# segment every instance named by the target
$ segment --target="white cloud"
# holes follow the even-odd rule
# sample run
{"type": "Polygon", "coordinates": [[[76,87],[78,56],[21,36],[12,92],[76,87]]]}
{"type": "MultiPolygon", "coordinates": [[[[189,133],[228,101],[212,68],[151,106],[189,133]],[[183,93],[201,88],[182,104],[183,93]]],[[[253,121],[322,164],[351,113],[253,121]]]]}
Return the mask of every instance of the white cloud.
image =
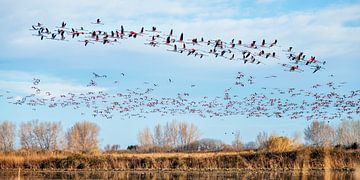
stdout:
{"type": "Polygon", "coordinates": [[[249,42],[252,40],[260,40],[264,38],[270,41],[277,38],[285,50],[289,46],[294,46],[297,51],[303,50],[318,56],[327,57],[338,57],[342,56],[349,57],[356,57],[356,54],[360,49],[356,44],[360,44],[359,27],[347,27],[344,25],[347,21],[360,18],[360,5],[353,5],[355,6],[333,7],[313,12],[296,12],[276,17],[245,19],[224,19],[188,22],[176,22],[182,29],[190,34],[193,34],[216,38],[218,37],[230,40],[235,37],[249,42]]]}
{"type": "Polygon", "coordinates": [[[73,93],[75,94],[91,92],[106,91],[107,89],[103,87],[93,87],[95,86],[88,87],[84,85],[74,82],[71,80],[67,80],[56,77],[43,74],[29,72],[19,71],[0,71],[0,88],[15,94],[26,95],[32,94],[37,92],[30,87],[34,86],[33,82],[33,78],[40,79],[40,83],[35,86],[41,90],[38,96],[47,96],[46,92],[50,92],[52,96],[58,96],[62,94],[73,93]]]}
{"type": "MultiPolygon", "coordinates": [[[[58,24],[63,20],[67,21],[70,26],[78,26],[85,25],[99,17],[109,25],[105,27],[117,28],[122,24],[128,27],[138,29],[142,26],[148,27],[154,25],[160,29],[166,31],[173,27],[175,33],[185,32],[186,39],[201,35],[206,38],[241,39],[245,42],[255,40],[260,41],[264,38],[270,41],[277,38],[285,50],[289,46],[294,46],[297,51],[304,51],[322,58],[355,57],[360,48],[355,44],[360,44],[360,27],[345,27],[345,22],[360,18],[360,5],[342,6],[334,6],[316,11],[294,12],[275,17],[242,18],[235,18],[238,8],[232,0],[224,2],[219,0],[183,1],[155,0],[150,3],[141,0],[129,1],[119,1],[111,0],[106,2],[100,1],[90,1],[80,0],[75,3],[69,0],[61,1],[47,1],[37,0],[29,2],[10,1],[6,3],[10,10],[3,9],[6,14],[0,21],[9,25],[7,32],[8,36],[3,38],[9,38],[13,39],[3,45],[8,51],[3,53],[21,57],[21,53],[14,53],[20,50],[37,52],[43,49],[50,49],[49,57],[53,52],[55,56],[59,56],[58,46],[64,47],[70,44],[43,43],[31,36],[27,29],[32,24],[38,21],[43,22],[51,26],[58,24]],[[21,23],[18,29],[11,28],[21,23]]],[[[140,48],[136,46],[128,46],[124,43],[116,46],[116,48],[138,51],[146,51],[150,48],[140,48]]],[[[271,0],[258,0],[264,2],[271,0]]],[[[107,48],[111,51],[115,48],[107,48]]],[[[104,47],[101,51],[106,51],[104,47]]],[[[243,3],[239,0],[238,4],[243,3]]]]}

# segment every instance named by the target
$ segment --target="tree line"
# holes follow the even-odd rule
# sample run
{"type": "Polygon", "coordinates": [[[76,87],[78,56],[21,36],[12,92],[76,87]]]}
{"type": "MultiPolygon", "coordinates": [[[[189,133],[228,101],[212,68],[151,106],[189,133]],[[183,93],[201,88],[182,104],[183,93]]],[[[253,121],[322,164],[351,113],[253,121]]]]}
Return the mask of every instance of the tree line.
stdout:
{"type": "Polygon", "coordinates": [[[198,127],[192,123],[180,122],[174,120],[166,123],[163,127],[159,123],[154,127],[152,132],[148,127],[141,130],[138,134],[138,140],[139,146],[143,150],[158,149],[156,150],[172,149],[176,147],[180,147],[188,145],[193,142],[199,139],[200,136],[198,127]]]}
{"type": "Polygon", "coordinates": [[[20,149],[25,150],[45,151],[62,150],[66,149],[72,151],[87,152],[98,149],[99,144],[98,140],[98,136],[100,128],[94,123],[85,121],[76,123],[71,127],[64,133],[60,122],[41,122],[37,120],[30,121],[21,123],[18,133],[16,131],[16,126],[13,122],[9,121],[5,121],[0,124],[0,151],[7,152],[15,150],[16,136],[18,134],[20,141],[20,149]]]}
{"type": "MultiPolygon", "coordinates": [[[[201,134],[199,128],[193,123],[177,121],[173,120],[163,125],[157,124],[152,128],[146,127],[138,132],[138,145],[127,146],[127,150],[142,152],[186,151],[238,151],[246,149],[259,150],[284,151],[295,149],[304,145],[301,140],[305,139],[305,145],[320,147],[327,147],[348,148],[357,149],[360,142],[360,120],[343,120],[338,126],[334,127],[323,121],[314,121],[307,126],[302,133],[298,132],[292,137],[281,136],[264,132],[259,133],[254,141],[245,143],[242,141],[240,131],[232,132],[234,137],[231,144],[227,144],[220,140],[208,138],[201,138],[201,134]]],[[[77,152],[88,152],[100,149],[98,138],[100,129],[98,125],[94,123],[86,121],[78,122],[69,128],[64,132],[60,122],[52,122],[48,121],[42,122],[36,120],[21,123],[18,132],[15,124],[10,121],[6,121],[0,122],[0,151],[5,152],[14,151],[17,137],[20,139],[19,145],[21,150],[42,150],[46,151],[61,150],[65,150],[77,152]]],[[[105,145],[104,151],[117,151],[121,150],[119,145],[105,145]]]]}
{"type": "Polygon", "coordinates": [[[340,124],[336,127],[331,126],[327,121],[313,121],[309,126],[304,129],[303,136],[301,132],[294,133],[293,137],[282,136],[274,134],[269,134],[265,132],[260,132],[256,137],[255,141],[245,143],[242,141],[240,131],[232,132],[234,138],[231,144],[227,144],[220,140],[207,138],[200,138],[199,128],[195,125],[191,123],[174,121],[166,123],[163,127],[159,124],[155,125],[152,131],[148,126],[138,132],[138,145],[130,146],[129,149],[134,149],[140,151],[150,152],[163,151],[238,151],[247,149],[279,151],[293,150],[302,146],[307,145],[317,147],[328,147],[347,148],[358,149],[360,142],[360,120],[342,120],[340,124]],[[305,144],[301,143],[304,136],[305,144]]]}

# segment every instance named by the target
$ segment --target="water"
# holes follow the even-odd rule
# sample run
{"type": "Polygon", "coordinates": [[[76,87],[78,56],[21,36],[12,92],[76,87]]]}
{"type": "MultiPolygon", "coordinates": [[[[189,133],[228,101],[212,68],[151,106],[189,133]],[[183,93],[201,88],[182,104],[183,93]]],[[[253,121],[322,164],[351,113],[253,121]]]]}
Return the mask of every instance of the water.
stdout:
{"type": "Polygon", "coordinates": [[[329,172],[317,171],[305,173],[289,171],[290,172],[261,172],[253,171],[231,172],[215,171],[217,172],[196,172],[168,171],[164,172],[160,171],[145,172],[139,171],[68,171],[47,171],[35,172],[31,171],[25,172],[21,172],[19,176],[17,171],[0,171],[0,179],[12,180],[23,179],[21,180],[33,179],[37,180],[50,179],[140,179],[148,180],[163,179],[176,179],[180,180],[197,179],[267,179],[278,179],[301,180],[319,180],[326,179],[347,180],[354,180],[360,178],[353,172],[329,172]]]}

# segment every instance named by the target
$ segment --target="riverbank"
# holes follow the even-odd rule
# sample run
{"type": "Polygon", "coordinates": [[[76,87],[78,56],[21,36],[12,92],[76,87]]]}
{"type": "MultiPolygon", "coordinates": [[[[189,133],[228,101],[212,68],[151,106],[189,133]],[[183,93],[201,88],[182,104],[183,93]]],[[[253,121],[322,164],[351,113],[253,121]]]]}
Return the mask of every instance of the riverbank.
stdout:
{"type": "Polygon", "coordinates": [[[355,169],[360,162],[360,151],[348,150],[304,148],[303,149],[285,152],[257,152],[253,151],[231,152],[200,152],[184,153],[136,153],[126,152],[98,153],[84,154],[58,151],[56,152],[16,152],[4,154],[0,154],[0,170],[14,170],[18,169],[27,170],[64,170],[68,171],[79,170],[102,170],[107,171],[112,170],[123,171],[130,170],[145,171],[152,170],[171,171],[175,170],[186,171],[239,171],[243,170],[282,171],[340,170],[350,171],[355,169]]]}
{"type": "Polygon", "coordinates": [[[176,171],[89,171],[77,170],[75,171],[21,171],[21,173],[14,171],[0,171],[0,179],[35,179],[39,180],[56,179],[170,179],[240,179],[340,179],[338,180],[347,179],[359,179],[353,171],[330,171],[332,172],[316,171],[303,172],[295,171],[246,171],[176,171]]]}

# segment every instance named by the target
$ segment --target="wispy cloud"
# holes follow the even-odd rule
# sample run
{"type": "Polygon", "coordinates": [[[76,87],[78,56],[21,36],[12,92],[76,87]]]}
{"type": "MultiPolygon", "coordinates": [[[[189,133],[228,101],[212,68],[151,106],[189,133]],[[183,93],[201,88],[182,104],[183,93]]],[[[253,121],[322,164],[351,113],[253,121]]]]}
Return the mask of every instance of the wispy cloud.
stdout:
{"type": "MultiPolygon", "coordinates": [[[[356,35],[360,32],[359,27],[353,26],[345,26],[346,22],[352,21],[360,18],[360,5],[342,6],[334,6],[317,11],[303,12],[301,11],[289,13],[278,17],[248,18],[241,19],[233,18],[239,5],[233,5],[234,1],[230,1],[223,3],[217,0],[205,1],[201,3],[190,1],[175,2],[166,0],[156,0],[149,3],[145,3],[139,0],[131,1],[118,1],[112,0],[105,2],[80,0],[75,3],[69,0],[54,2],[36,0],[22,4],[13,2],[9,9],[15,9],[19,12],[10,16],[9,14],[0,20],[9,22],[1,24],[10,24],[9,21],[13,21],[13,18],[19,19],[20,23],[30,26],[38,21],[46,23],[50,25],[55,25],[63,20],[69,22],[70,26],[79,26],[88,24],[92,20],[99,17],[110,25],[107,27],[116,28],[122,24],[129,27],[139,28],[143,26],[155,25],[166,30],[167,29],[174,28],[177,33],[184,32],[189,36],[202,36],[210,38],[222,38],[230,40],[234,38],[244,39],[245,41],[258,40],[265,38],[271,40],[276,38],[283,42],[284,47],[293,45],[326,57],[333,56],[350,55],[360,50],[354,44],[360,44],[360,37],[356,35]],[[40,11],[35,8],[36,5],[45,8],[40,11]],[[97,12],[98,17],[95,17],[93,12],[97,12]],[[176,27],[172,26],[176,23],[176,27]]],[[[9,29],[7,34],[13,39],[9,42],[10,48],[21,47],[25,50],[44,48],[56,48],[50,45],[49,47],[31,37],[26,29],[9,29]]],[[[259,0],[262,2],[267,2],[270,0],[259,0]]]]}
{"type": "Polygon", "coordinates": [[[46,96],[46,92],[50,92],[54,96],[70,93],[74,93],[75,94],[91,92],[106,91],[107,89],[103,87],[93,87],[95,86],[88,87],[73,81],[60,78],[48,75],[30,72],[18,71],[0,71],[0,89],[8,91],[15,94],[23,95],[27,95],[31,94],[36,93],[36,90],[30,88],[34,86],[33,82],[33,78],[40,79],[40,83],[35,86],[41,90],[38,95],[42,96],[46,96]]]}

